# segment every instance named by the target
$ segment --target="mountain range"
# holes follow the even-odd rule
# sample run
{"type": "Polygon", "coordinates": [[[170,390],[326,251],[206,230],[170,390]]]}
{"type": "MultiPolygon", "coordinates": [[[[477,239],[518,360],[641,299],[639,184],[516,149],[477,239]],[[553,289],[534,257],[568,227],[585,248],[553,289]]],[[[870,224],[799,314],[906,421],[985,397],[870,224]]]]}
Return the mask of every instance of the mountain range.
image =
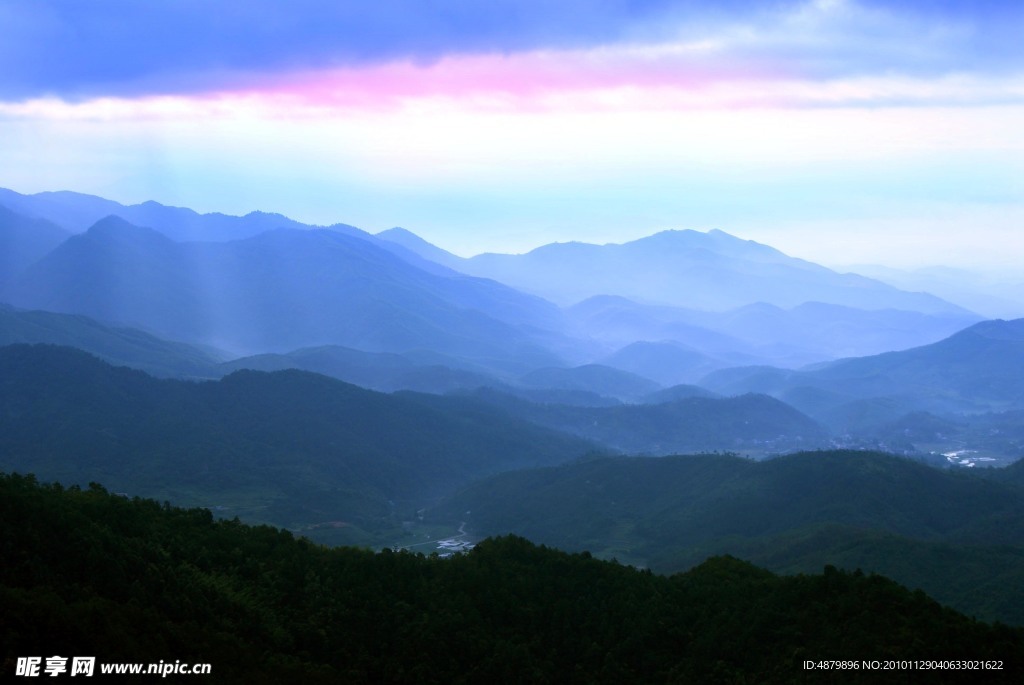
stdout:
{"type": "MultiPolygon", "coordinates": [[[[43,192],[28,196],[6,189],[0,189],[0,204],[9,210],[33,219],[45,221],[62,229],[68,233],[80,233],[107,216],[118,216],[137,226],[154,228],[175,241],[202,241],[221,242],[252,237],[266,231],[281,228],[306,228],[305,225],[278,214],[255,211],[242,217],[213,213],[201,214],[187,208],[171,207],[150,201],[134,205],[127,205],[95,196],[67,191],[43,192]]],[[[358,229],[340,224],[331,227],[340,232],[362,233],[358,229]]]]}
{"type": "MultiPolygon", "coordinates": [[[[565,306],[594,296],[615,294],[644,303],[717,311],[732,309],[758,301],[789,309],[810,300],[871,310],[895,309],[928,313],[968,313],[963,309],[928,294],[907,292],[855,274],[839,274],[824,267],[786,255],[766,245],[737,238],[722,231],[667,230],[629,243],[600,245],[576,242],[548,244],[521,255],[487,253],[463,260],[452,255],[443,258],[446,265],[474,275],[488,277],[543,296],[565,306]]],[[[436,261],[440,258],[436,248],[394,232],[379,234],[436,261]]]]}
{"type": "Polygon", "coordinates": [[[527,324],[543,332],[545,325],[557,325],[558,309],[538,298],[524,295],[493,282],[461,276],[441,277],[416,269],[368,241],[328,230],[275,229],[244,240],[221,243],[178,243],[153,230],[137,227],[111,216],[65,242],[20,274],[3,292],[11,303],[20,307],[79,314],[145,329],[167,338],[214,346],[237,353],[280,352],[311,345],[338,344],[373,351],[445,350],[468,358],[493,358],[511,363],[516,359],[555,362],[556,358],[530,339],[527,324]]]}
{"type": "MultiPolygon", "coordinates": [[[[1024,624],[1024,510],[1020,464],[990,471],[976,466],[1010,464],[1024,455],[1024,320],[986,320],[939,297],[828,269],[722,232],[668,231],[620,245],[551,244],[522,255],[455,256],[400,228],[373,235],[344,224],[317,228],[269,212],[233,217],[147,203],[130,206],[69,192],[24,195],[0,190],[0,470],[29,472],[76,487],[99,481],[116,492],[206,507],[205,520],[236,517],[285,527],[323,543],[418,549],[515,532],[545,542],[667,572],[687,570],[714,554],[734,554],[785,574],[817,571],[825,564],[884,573],[975,616],[1024,624]],[[903,453],[909,460],[871,452],[868,447],[903,453]]],[[[509,554],[530,553],[513,540],[509,554]]]]}
{"type": "Polygon", "coordinates": [[[442,365],[486,370],[506,380],[543,367],[573,367],[596,363],[639,374],[663,386],[694,382],[710,371],[740,365],[765,364],[788,367],[915,346],[938,340],[978,320],[976,315],[929,295],[904,291],[852,274],[840,274],[722,232],[668,231],[623,245],[552,244],[525,255],[484,255],[462,260],[400,228],[372,235],[342,223],[318,229],[275,214],[256,212],[239,218],[150,203],[129,206],[67,191],[26,195],[0,189],[0,241],[8,258],[0,264],[0,300],[21,308],[85,315],[113,325],[139,328],[160,337],[221,349],[228,358],[335,345],[368,352],[434,354],[445,360],[442,365]]]}
{"type": "Polygon", "coordinates": [[[0,348],[0,471],[30,472],[71,485],[104,481],[115,491],[207,507],[219,515],[284,526],[325,543],[429,545],[439,535],[479,536],[512,532],[564,548],[582,550],[667,572],[688,568],[712,554],[731,553],[783,572],[802,572],[832,564],[884,573],[975,615],[1024,624],[1024,541],[1024,499],[1020,464],[982,474],[946,471],[892,456],[856,451],[807,452],[758,462],[723,453],[678,457],[608,457],[612,446],[633,454],[658,441],[662,454],[690,448],[743,447],[791,432],[788,448],[822,437],[821,426],[783,403],[764,396],[679,398],[658,404],[587,407],[535,403],[493,390],[445,396],[407,392],[382,394],[305,371],[236,371],[215,382],[157,379],[135,370],[111,366],[72,347],[10,345],[0,348]]]}
{"type": "MultiPolygon", "coordinates": [[[[722,395],[769,394],[831,430],[916,450],[924,433],[965,444],[993,425],[986,442],[1012,451],[1021,399],[1014,391],[1016,376],[1001,366],[1017,354],[1010,339],[986,342],[1000,322],[969,328],[979,317],[930,295],[903,291],[853,274],[840,274],[722,232],[667,231],[623,245],[552,244],[525,254],[459,258],[400,228],[372,235],[342,223],[319,229],[267,212],[231,217],[148,203],[130,206],[66,191],[26,195],[0,190],[0,292],[3,341],[68,344],[157,375],[214,379],[238,369],[305,369],[383,391],[470,392],[483,387],[532,403],[617,411],[616,404],[642,402],[670,388],[695,386],[722,395]]],[[[638,432],[619,448],[660,451],[663,442],[638,432]]]]}

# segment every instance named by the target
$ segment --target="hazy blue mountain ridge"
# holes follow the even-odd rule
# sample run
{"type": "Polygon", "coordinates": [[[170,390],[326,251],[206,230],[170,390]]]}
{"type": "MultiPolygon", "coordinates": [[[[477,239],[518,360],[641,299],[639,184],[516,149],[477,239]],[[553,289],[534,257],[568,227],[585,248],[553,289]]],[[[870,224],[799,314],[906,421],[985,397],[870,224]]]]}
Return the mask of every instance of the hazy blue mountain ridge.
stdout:
{"type": "MultiPolygon", "coordinates": [[[[548,363],[561,359],[567,368],[597,362],[647,377],[663,385],[691,383],[712,370],[756,364],[798,368],[808,362],[909,347],[935,341],[976,321],[978,317],[926,295],[905,293],[787,256],[767,246],[734,238],[724,231],[667,231],[624,245],[553,244],[522,255],[482,255],[468,260],[436,248],[406,229],[394,228],[375,235],[338,223],[331,231],[385,251],[417,271],[433,275],[460,308],[482,312],[520,330],[495,336],[510,341],[498,355],[502,369],[520,373],[535,364],[539,347],[549,351],[548,363]],[[473,263],[504,263],[499,279],[517,285],[537,268],[581,288],[596,288],[590,299],[562,311],[500,284],[471,276],[473,263]],[[869,295],[875,299],[853,306],[806,302],[809,293],[824,301],[838,293],[869,295]],[[696,308],[724,308],[724,302],[650,303],[678,297],[736,297],[723,312],[696,308]],[[523,335],[529,341],[521,363],[508,363],[523,335]],[[656,289],[660,296],[628,299],[639,287],[656,289]],[[787,289],[800,296],[772,304],[775,291],[787,289]],[[662,349],[633,347],[638,342],[662,345],[662,349]],[[675,342],[693,351],[689,361],[675,342]],[[679,363],[664,363],[674,353],[679,363]]],[[[67,293],[71,279],[54,274],[61,294],[47,293],[47,283],[11,284],[0,294],[17,306],[87,314],[111,323],[141,327],[165,337],[217,345],[242,353],[285,352],[307,346],[338,345],[373,351],[410,351],[410,338],[423,339],[426,348],[464,357],[466,345],[455,342],[465,328],[418,297],[384,288],[371,307],[387,330],[376,338],[356,305],[345,310],[355,325],[343,335],[337,320],[311,332],[296,320],[299,313],[330,318],[332,307],[322,301],[296,302],[301,293],[270,293],[259,306],[252,302],[260,288],[238,256],[219,255],[209,242],[273,242],[262,234],[284,228],[298,232],[324,232],[279,215],[257,212],[241,217],[199,213],[149,202],[130,206],[66,191],[24,196],[2,189],[0,203],[33,216],[46,217],[81,232],[95,218],[114,213],[135,225],[153,228],[176,243],[187,242],[172,263],[118,264],[116,258],[101,265],[110,273],[76,272],[81,293],[67,293]],[[133,287],[167,312],[159,323],[139,313],[131,298],[112,293],[86,303],[94,283],[107,290],[133,287]],[[270,329],[259,321],[282,313],[281,328],[296,332],[292,337],[270,329]]],[[[265,263],[254,268],[280,280],[325,271],[315,260],[305,269],[265,263]]],[[[280,261],[297,262],[310,257],[279,240],[280,261]]],[[[125,261],[141,256],[120,246],[125,261]]],[[[480,346],[483,357],[496,355],[486,344],[480,346]]],[[[480,319],[469,338],[479,340],[480,319]]],[[[368,288],[354,297],[371,298],[368,288]]]]}
{"type": "Polygon", "coordinates": [[[363,387],[381,391],[408,390],[436,393],[490,386],[512,389],[494,375],[461,359],[419,351],[403,355],[392,353],[375,353],[338,346],[303,348],[282,354],[270,353],[224,361],[226,354],[216,349],[165,340],[138,329],[107,326],[90,317],[37,310],[23,310],[0,303],[0,347],[13,344],[48,344],[72,347],[88,352],[116,366],[127,366],[159,377],[215,379],[241,369],[268,371],[296,369],[319,373],[363,387]]]}
{"type": "Polygon", "coordinates": [[[996,320],[980,322],[941,341],[920,347],[865,357],[838,360],[806,370],[787,370],[768,367],[737,368],[712,373],[701,382],[710,389],[729,394],[739,392],[766,392],[782,396],[803,387],[820,390],[818,401],[831,392],[838,401],[843,398],[900,397],[911,398],[925,410],[963,411],[1014,408],[1024,403],[1024,319],[1009,321],[996,320]]]}
{"type": "Polygon", "coordinates": [[[695,382],[714,370],[734,365],[682,344],[669,340],[660,342],[636,341],[601,359],[604,365],[656,380],[666,386],[695,382]]]}
{"type": "Polygon", "coordinates": [[[485,276],[543,296],[565,306],[598,295],[619,295],[639,302],[709,310],[727,310],[759,301],[790,309],[811,299],[862,309],[899,309],[929,313],[968,313],[961,308],[925,293],[909,293],[855,274],[840,274],[823,267],[786,255],[766,245],[736,238],[716,229],[707,233],[684,230],[666,231],[624,244],[557,243],[543,246],[523,255],[482,254],[463,262],[463,270],[474,275],[485,276]]]}
{"type": "MultiPolygon", "coordinates": [[[[622,245],[550,244],[523,255],[484,254],[466,260],[438,248],[403,229],[392,229],[377,236],[463,272],[487,276],[568,306],[565,310],[572,336],[590,338],[606,345],[605,356],[593,359],[605,364],[609,353],[637,342],[681,344],[706,357],[696,370],[673,364],[660,374],[642,373],[664,384],[692,382],[713,369],[760,363],[793,367],[848,356],[860,356],[922,345],[939,340],[981,319],[977,315],[926,294],[905,292],[853,274],[840,274],[754,242],[737,239],[723,232],[668,231],[622,245]],[[557,282],[572,290],[570,294],[560,291],[557,282]]],[[[650,361],[633,352],[632,366],[618,366],[625,371],[657,367],[664,356],[650,348],[650,361]]]]}
{"type": "Polygon", "coordinates": [[[423,347],[470,357],[494,359],[496,364],[522,365],[554,363],[559,359],[534,342],[525,328],[541,331],[560,322],[558,309],[540,299],[518,293],[495,282],[458,275],[448,278],[421,271],[368,241],[331,231],[276,229],[245,240],[222,243],[177,243],[153,230],[134,226],[110,216],[83,233],[72,237],[33,266],[5,290],[5,297],[17,306],[85,315],[141,327],[169,338],[203,343],[241,352],[285,351],[313,345],[338,344],[370,351],[404,351],[423,347]]]}
{"type": "Polygon", "coordinates": [[[421,258],[458,271],[464,259],[430,243],[409,230],[399,227],[395,227],[375,234],[377,239],[399,246],[405,250],[417,255],[421,258]]]}
{"type": "Polygon", "coordinates": [[[298,369],[326,375],[366,388],[381,391],[411,390],[437,394],[486,386],[504,386],[500,380],[482,369],[476,370],[461,368],[460,360],[449,360],[450,365],[417,361],[409,355],[367,352],[334,345],[295,350],[285,354],[265,354],[240,358],[221,364],[217,369],[224,374],[243,369],[270,371],[298,369]]]}
{"type": "Polygon", "coordinates": [[[45,219],[31,218],[15,213],[0,204],[0,290],[6,284],[65,240],[71,234],[45,219]]]}
{"type": "Polygon", "coordinates": [[[136,329],[110,327],[88,317],[33,310],[21,310],[0,303],[0,347],[15,344],[32,344],[41,343],[72,347],[89,352],[116,366],[127,366],[145,371],[154,376],[212,378],[222,375],[219,369],[220,359],[215,351],[161,339],[136,329]]]}
{"type": "Polygon", "coordinates": [[[841,274],[808,261],[790,257],[769,246],[735,237],[721,231],[668,230],[627,243],[599,245],[577,242],[547,244],[522,255],[487,253],[464,259],[435,246],[406,230],[396,228],[376,234],[424,257],[466,273],[485,276],[543,296],[567,307],[592,297],[619,296],[648,306],[661,305],[701,310],[723,311],[762,301],[788,310],[810,300],[867,310],[895,310],[971,317],[971,312],[926,293],[901,291],[884,283],[852,273],[841,274]]]}
{"type": "MultiPolygon", "coordinates": [[[[381,378],[361,377],[375,388],[458,389],[475,382],[474,372],[507,384],[530,372],[561,367],[557,374],[582,378],[580,367],[597,364],[634,374],[662,386],[693,383],[715,370],[754,365],[796,368],[807,363],[913,347],[943,338],[977,320],[972,314],[926,295],[904,292],[787,256],[775,249],[720,232],[667,231],[622,245],[552,244],[523,255],[484,255],[467,260],[445,252],[402,228],[373,236],[340,223],[332,230],[316,229],[277,215],[256,212],[244,217],[205,214],[151,202],[130,206],[66,191],[27,196],[2,190],[0,203],[76,225],[99,213],[113,211],[151,224],[151,229],[109,216],[42,255],[64,233],[42,230],[18,233],[15,247],[28,249],[0,296],[18,307],[84,315],[111,325],[135,327],[164,338],[214,346],[239,355],[288,355],[252,363],[280,366],[300,350],[335,346],[373,353],[436,354],[440,361],[415,364],[416,373],[404,380],[381,368],[381,378]],[[545,269],[579,287],[607,290],[565,309],[491,279],[465,275],[471,264],[492,262],[528,280],[545,269]],[[733,297],[746,287],[743,304],[718,312],[627,297],[631,289],[655,282],[665,297],[733,297]],[[866,309],[832,303],[805,301],[810,293],[818,300],[840,293],[866,293],[873,306],[880,302],[921,309],[866,309]],[[770,303],[778,288],[801,294],[795,305],[770,303]],[[215,242],[209,240],[240,235],[246,239],[215,242]],[[206,241],[179,241],[202,234],[206,241]]],[[[805,395],[770,371],[760,384],[715,385],[718,391],[805,395]]],[[[590,383],[546,382],[544,390],[603,394],[631,400],[656,389],[608,393],[595,376],[590,383]]]]}
{"type": "MultiPolygon", "coordinates": [[[[249,238],[266,231],[281,228],[305,229],[314,228],[279,214],[255,211],[243,216],[235,216],[218,213],[201,214],[189,208],[173,207],[150,201],[134,205],[127,205],[97,197],[68,191],[47,192],[30,195],[24,195],[0,188],[0,204],[27,216],[43,218],[60,226],[70,233],[82,233],[97,222],[109,216],[118,216],[131,224],[154,229],[177,242],[190,241],[221,242],[249,238]]],[[[343,224],[335,224],[328,228],[339,232],[370,237],[366,233],[354,227],[343,224]]]]}
{"type": "Polygon", "coordinates": [[[835,434],[848,436],[844,444],[880,447],[897,451],[921,451],[947,455],[956,464],[995,463],[1004,465],[1024,456],[1024,320],[981,322],[932,345],[866,357],[846,359],[797,370],[762,367],[733,368],[712,372],[700,384],[723,394],[758,392],[772,395],[828,426],[835,434]]]}
{"type": "Polygon", "coordinates": [[[595,296],[565,310],[575,335],[588,336],[620,349],[600,362],[644,375],[666,384],[695,381],[714,370],[738,366],[771,365],[792,368],[843,357],[862,356],[915,347],[940,340],[980,320],[969,314],[925,314],[918,312],[890,310],[871,311],[810,301],[788,310],[761,302],[722,312],[704,311],[659,305],[643,305],[618,296],[595,296]]]}
{"type": "Polygon", "coordinates": [[[0,188],[0,204],[24,216],[47,220],[61,227],[69,233],[77,233],[85,230],[97,221],[107,216],[115,214],[124,206],[116,202],[96,196],[68,191],[54,191],[25,195],[8,189],[0,188]]]}

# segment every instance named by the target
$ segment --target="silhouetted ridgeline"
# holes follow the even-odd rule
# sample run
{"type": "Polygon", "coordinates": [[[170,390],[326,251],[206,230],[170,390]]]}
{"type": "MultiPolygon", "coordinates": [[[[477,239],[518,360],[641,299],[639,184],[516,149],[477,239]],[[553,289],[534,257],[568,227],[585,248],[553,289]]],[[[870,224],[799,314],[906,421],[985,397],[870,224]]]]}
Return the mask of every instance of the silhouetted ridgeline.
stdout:
{"type": "MultiPolygon", "coordinates": [[[[83,490],[39,485],[32,477],[0,475],[0,538],[4,561],[0,568],[0,642],[6,677],[17,656],[47,654],[95,655],[100,662],[179,660],[211,663],[217,683],[424,683],[825,682],[830,675],[803,671],[804,660],[993,660],[1004,669],[980,674],[984,683],[1017,683],[1024,660],[1024,630],[975,622],[880,577],[826,569],[823,575],[781,578],[729,557],[713,558],[688,573],[664,577],[578,554],[570,555],[514,537],[486,540],[470,553],[447,560],[402,553],[320,548],[276,529],[213,520],[208,510],[185,510],[113,495],[96,485],[83,490]]],[[[979,674],[960,670],[928,671],[927,683],[978,683],[979,674]]],[[[837,683],[893,682],[893,674],[859,669],[843,672],[837,683]]]]}

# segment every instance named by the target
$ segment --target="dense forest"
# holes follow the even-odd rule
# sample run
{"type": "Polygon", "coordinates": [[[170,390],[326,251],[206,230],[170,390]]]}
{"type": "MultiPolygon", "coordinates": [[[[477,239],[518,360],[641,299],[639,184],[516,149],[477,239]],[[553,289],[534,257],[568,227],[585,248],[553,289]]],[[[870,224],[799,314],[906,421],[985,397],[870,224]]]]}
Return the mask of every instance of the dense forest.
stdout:
{"type": "Polygon", "coordinates": [[[95,655],[99,662],[176,660],[211,663],[217,683],[344,682],[350,683],[553,682],[561,683],[630,682],[704,683],[879,682],[909,681],[915,675],[862,669],[823,673],[803,669],[805,660],[992,660],[1003,667],[980,674],[959,670],[929,670],[927,682],[1017,683],[1024,660],[1024,629],[979,623],[881,577],[827,567],[820,574],[779,577],[731,557],[714,557],[688,572],[665,577],[581,553],[569,554],[510,536],[485,540],[469,553],[445,559],[402,552],[320,547],[281,530],[213,518],[210,512],[115,495],[98,485],[66,488],[17,474],[0,476],[0,642],[6,677],[19,656],[50,654],[95,655]]]}
{"type": "Polygon", "coordinates": [[[818,571],[826,564],[881,573],[975,617],[1024,625],[1024,494],[1019,478],[1024,461],[1005,469],[948,471],[889,454],[844,450],[792,454],[760,462],[729,455],[597,458],[549,468],[521,470],[489,477],[460,490],[427,512],[429,521],[465,522],[470,531],[480,536],[513,533],[569,551],[587,551],[665,573],[687,570],[711,555],[728,553],[781,573],[818,571]]]}

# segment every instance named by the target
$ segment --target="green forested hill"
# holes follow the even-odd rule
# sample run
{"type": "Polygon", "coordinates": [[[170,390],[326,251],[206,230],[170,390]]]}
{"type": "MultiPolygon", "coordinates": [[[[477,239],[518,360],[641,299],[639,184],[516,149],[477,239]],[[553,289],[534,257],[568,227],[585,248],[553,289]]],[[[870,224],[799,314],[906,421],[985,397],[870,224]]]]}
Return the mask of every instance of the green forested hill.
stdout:
{"type": "Polygon", "coordinates": [[[1024,624],[1024,490],[1018,486],[940,470],[884,454],[847,451],[802,453],[759,463],[718,454],[683,457],[601,459],[556,467],[502,474],[474,484],[445,501],[429,515],[437,520],[465,520],[469,530],[480,535],[515,533],[569,550],[587,550],[665,572],[687,569],[714,554],[730,553],[784,572],[815,570],[826,564],[876,571],[919,588],[967,613],[1024,624]]]}
{"type": "MultiPolygon", "coordinates": [[[[980,674],[982,683],[1017,683],[1024,663],[1024,630],[975,622],[880,577],[827,569],[820,575],[779,577],[729,557],[714,558],[686,573],[668,577],[537,546],[516,536],[485,541],[470,553],[447,560],[402,553],[321,548],[275,529],[214,520],[208,511],[179,509],[109,494],[97,485],[83,490],[40,485],[31,477],[0,475],[0,646],[5,678],[19,655],[95,655],[100,663],[169,660],[212,663],[213,683],[623,683],[644,682],[689,683],[894,682],[894,674],[860,669],[828,674],[803,671],[804,660],[994,660],[1003,669],[980,674]]],[[[979,674],[957,669],[928,671],[927,683],[979,683],[979,674]]]]}
{"type": "Polygon", "coordinates": [[[470,479],[516,467],[548,465],[574,459],[591,448],[588,443],[475,407],[457,411],[433,404],[429,397],[416,400],[369,391],[327,377],[296,371],[269,373],[240,371],[217,381],[196,383],[152,378],[139,371],[112,367],[91,356],[69,348],[42,346],[0,347],[0,467],[81,484],[100,480],[116,491],[220,508],[228,514],[292,527],[327,522],[358,537],[358,531],[377,530],[386,522],[413,518],[415,510],[470,479]]]}

